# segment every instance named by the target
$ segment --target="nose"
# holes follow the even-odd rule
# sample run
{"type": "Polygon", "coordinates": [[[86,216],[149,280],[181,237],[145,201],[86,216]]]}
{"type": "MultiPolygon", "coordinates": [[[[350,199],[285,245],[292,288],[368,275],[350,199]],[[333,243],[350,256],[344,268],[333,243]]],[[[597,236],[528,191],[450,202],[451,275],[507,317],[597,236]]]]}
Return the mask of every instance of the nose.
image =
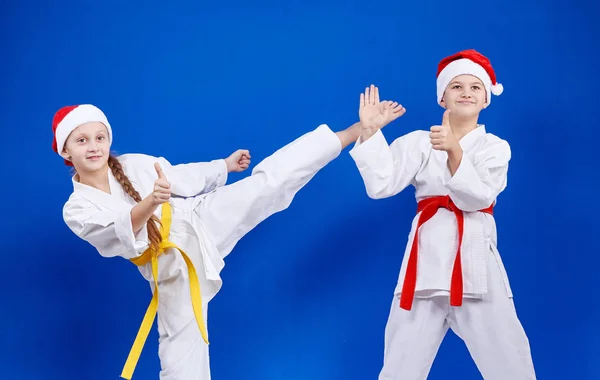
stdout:
{"type": "Polygon", "coordinates": [[[97,141],[90,141],[89,145],[88,146],[88,151],[91,152],[96,152],[98,150],[98,146],[96,142],[97,141]]]}

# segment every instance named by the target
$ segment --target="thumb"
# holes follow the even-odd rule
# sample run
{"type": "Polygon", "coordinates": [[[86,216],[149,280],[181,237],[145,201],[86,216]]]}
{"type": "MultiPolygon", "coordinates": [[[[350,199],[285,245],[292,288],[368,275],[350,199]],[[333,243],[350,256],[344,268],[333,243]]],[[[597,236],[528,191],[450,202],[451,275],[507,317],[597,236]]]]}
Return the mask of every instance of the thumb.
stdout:
{"type": "Polygon", "coordinates": [[[450,118],[450,112],[452,112],[448,109],[444,112],[443,116],[442,125],[448,127],[450,127],[450,121],[449,116],[450,118]]]}
{"type": "Polygon", "coordinates": [[[158,175],[159,179],[165,179],[166,181],[166,177],[159,164],[160,163],[155,163],[154,166],[158,175]]]}

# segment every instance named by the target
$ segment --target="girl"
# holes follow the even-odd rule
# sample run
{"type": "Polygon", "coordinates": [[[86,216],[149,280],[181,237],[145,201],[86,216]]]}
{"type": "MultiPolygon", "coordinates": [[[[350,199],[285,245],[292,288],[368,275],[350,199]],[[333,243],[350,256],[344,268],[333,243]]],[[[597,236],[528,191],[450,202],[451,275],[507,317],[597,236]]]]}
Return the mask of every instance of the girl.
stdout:
{"type": "Polygon", "coordinates": [[[361,97],[360,121],[362,128],[361,136],[350,153],[355,161],[371,198],[380,199],[396,195],[410,185],[415,187],[418,206],[409,236],[385,334],[384,364],[378,379],[383,380],[401,379],[412,380],[426,379],[440,345],[449,327],[465,342],[479,370],[486,380],[507,380],[536,379],[528,340],[516,313],[506,272],[498,252],[495,221],[492,215],[497,196],[506,188],[508,164],[511,154],[509,143],[486,131],[478,122],[479,112],[490,105],[491,94],[499,95],[502,91],[488,58],[473,50],[467,50],[443,59],[438,66],[437,87],[437,101],[445,110],[441,125],[432,126],[429,132],[417,131],[406,134],[388,145],[381,131],[386,112],[380,113],[378,89],[372,86],[361,97]]]}
{"type": "Polygon", "coordinates": [[[253,170],[252,175],[231,185],[224,186],[228,172],[245,170],[251,164],[249,151],[239,150],[226,159],[203,163],[172,165],[165,159],[138,154],[128,154],[117,157],[111,156],[112,130],[104,112],[92,105],[62,107],[53,119],[54,140],[53,147],[76,172],[72,179],[74,191],[64,206],[63,216],[66,223],[75,234],[91,244],[104,257],[121,256],[138,266],[143,277],[149,282],[154,295],[121,376],[130,379],[154,319],[158,312],[160,375],[161,380],[210,380],[208,337],[206,330],[207,304],[218,292],[222,283],[220,274],[225,258],[244,235],[269,216],[288,207],[297,192],[324,166],[338,156],[343,149],[358,138],[360,131],[358,123],[335,134],[324,124],[285,146],[264,160],[253,170]]]}

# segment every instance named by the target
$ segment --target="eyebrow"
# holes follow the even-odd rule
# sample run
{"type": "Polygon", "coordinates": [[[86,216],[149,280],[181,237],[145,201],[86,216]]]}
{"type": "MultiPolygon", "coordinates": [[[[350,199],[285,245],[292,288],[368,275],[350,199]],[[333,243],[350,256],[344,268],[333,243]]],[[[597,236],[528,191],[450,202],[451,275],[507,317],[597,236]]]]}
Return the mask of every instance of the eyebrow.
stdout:
{"type": "MultiPolygon", "coordinates": [[[[464,85],[464,83],[463,82],[455,81],[453,83],[452,81],[450,85],[456,85],[456,84],[460,85],[464,85]]],[[[471,82],[470,84],[471,86],[475,85],[482,86],[484,85],[480,82],[471,82]]]]}
{"type": "Polygon", "coordinates": [[[96,136],[103,135],[107,134],[107,132],[102,130],[97,132],[91,133],[90,134],[82,132],[77,132],[79,133],[72,135],[76,138],[74,139],[87,138],[90,136],[96,136]]]}

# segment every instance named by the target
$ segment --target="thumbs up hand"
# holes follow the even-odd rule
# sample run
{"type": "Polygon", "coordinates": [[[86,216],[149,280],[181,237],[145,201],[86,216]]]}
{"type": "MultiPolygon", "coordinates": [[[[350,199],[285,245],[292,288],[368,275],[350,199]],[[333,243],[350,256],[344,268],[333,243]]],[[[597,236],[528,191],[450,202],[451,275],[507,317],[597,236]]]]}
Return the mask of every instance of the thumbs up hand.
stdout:
{"type": "Polygon", "coordinates": [[[447,152],[455,150],[460,147],[458,141],[454,135],[451,128],[449,116],[450,114],[450,110],[446,110],[443,115],[442,125],[435,125],[430,128],[430,141],[433,147],[433,149],[446,151],[447,152]]]}
{"type": "Polygon", "coordinates": [[[171,194],[171,186],[166,177],[159,164],[160,163],[155,163],[154,166],[158,175],[158,178],[155,182],[154,189],[152,195],[152,201],[154,205],[158,206],[169,201],[171,194]]]}

